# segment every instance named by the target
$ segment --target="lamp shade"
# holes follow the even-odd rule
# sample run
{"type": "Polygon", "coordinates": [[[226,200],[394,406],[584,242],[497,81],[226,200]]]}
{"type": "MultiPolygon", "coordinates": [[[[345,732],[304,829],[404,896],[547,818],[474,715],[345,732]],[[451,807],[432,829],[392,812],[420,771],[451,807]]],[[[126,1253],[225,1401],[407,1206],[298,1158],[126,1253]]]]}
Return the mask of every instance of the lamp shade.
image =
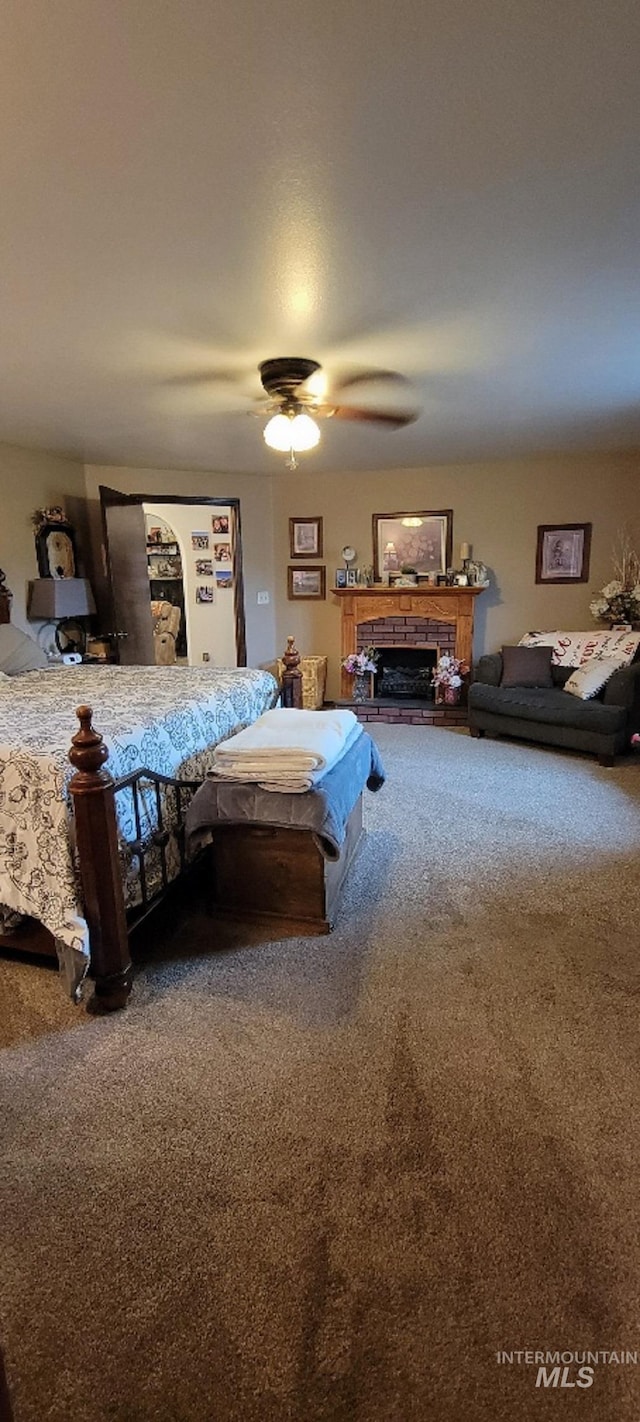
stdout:
{"type": "Polygon", "coordinates": [[[89,580],[80,578],[40,578],[32,581],[29,586],[28,616],[32,620],[40,619],[50,621],[67,618],[93,615],[96,611],[95,601],[89,580]]]}

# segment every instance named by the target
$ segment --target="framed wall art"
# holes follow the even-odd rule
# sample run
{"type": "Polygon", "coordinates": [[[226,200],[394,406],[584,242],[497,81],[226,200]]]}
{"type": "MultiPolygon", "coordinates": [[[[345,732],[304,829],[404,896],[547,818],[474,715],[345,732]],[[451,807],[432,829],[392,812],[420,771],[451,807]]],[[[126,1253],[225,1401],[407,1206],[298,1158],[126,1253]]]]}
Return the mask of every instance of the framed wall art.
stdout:
{"type": "Polygon", "coordinates": [[[379,515],[374,513],[372,522],[373,534],[374,575],[376,583],[384,580],[387,574],[401,573],[403,568],[410,569],[417,574],[442,574],[450,566],[452,549],[453,515],[452,509],[438,511],[402,512],[379,515]]]}
{"type": "Polygon", "coordinates": [[[288,566],[288,600],[324,600],[326,595],[326,571],[324,566],[309,567],[302,569],[288,566]]]}
{"type": "Polygon", "coordinates": [[[538,525],[535,583],[583,583],[589,580],[590,547],[592,527],[591,523],[563,525],[538,525]]]}
{"type": "Polygon", "coordinates": [[[290,558],[304,558],[321,557],[323,552],[323,520],[321,516],[311,518],[289,518],[290,558]]]}

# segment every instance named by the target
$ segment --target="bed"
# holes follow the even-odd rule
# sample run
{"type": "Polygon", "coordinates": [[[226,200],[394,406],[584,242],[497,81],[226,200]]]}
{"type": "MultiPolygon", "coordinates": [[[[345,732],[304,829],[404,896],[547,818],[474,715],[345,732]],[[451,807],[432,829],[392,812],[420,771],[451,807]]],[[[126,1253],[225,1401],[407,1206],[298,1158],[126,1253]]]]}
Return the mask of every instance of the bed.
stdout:
{"type": "Polygon", "coordinates": [[[279,687],[270,673],[257,670],[166,667],[78,666],[34,671],[0,680],[0,899],[7,924],[19,917],[18,929],[0,934],[0,946],[31,950],[55,941],[69,990],[76,996],[90,962],[98,999],[106,1009],[123,1006],[132,985],[127,932],[137,913],[146,912],[185,865],[183,822],[188,800],[204,777],[213,745],[254,720],[276,702],[279,687]],[[81,722],[69,752],[75,712],[81,722]],[[92,725],[93,706],[98,729],[92,725]]]}

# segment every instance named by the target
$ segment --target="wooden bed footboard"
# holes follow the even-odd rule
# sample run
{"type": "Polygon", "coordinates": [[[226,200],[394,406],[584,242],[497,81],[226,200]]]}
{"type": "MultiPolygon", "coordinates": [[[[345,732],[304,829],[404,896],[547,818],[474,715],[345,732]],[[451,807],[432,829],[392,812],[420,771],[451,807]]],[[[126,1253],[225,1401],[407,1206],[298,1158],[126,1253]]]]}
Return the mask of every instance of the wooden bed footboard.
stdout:
{"type": "MultiPolygon", "coordinates": [[[[187,866],[184,827],[187,804],[201,781],[179,780],[142,767],[116,781],[105,768],[109,753],[103,737],[92,725],[92,707],[82,706],[75,711],[81,726],[72,739],[69,758],[76,770],[69,782],[73,808],[84,917],[88,925],[90,949],[90,976],[94,979],[95,993],[88,1010],[114,1011],[125,1006],[131,990],[133,974],[129,943],[130,931],[161,902],[175,880],[168,866],[167,849],[172,836],[177,847],[180,874],[187,866]],[[116,795],[127,790],[132,796],[136,838],[128,843],[128,849],[138,860],[140,903],[133,908],[126,909],[122,859],[117,826],[116,795]],[[139,794],[143,788],[154,796],[155,828],[145,834],[139,794]],[[149,882],[145,857],[154,851],[159,861],[159,885],[149,882]],[[175,812],[172,819],[169,813],[168,792],[174,797],[175,812]]],[[[54,934],[35,918],[27,917],[13,930],[0,930],[0,950],[21,956],[57,959],[54,934]]]]}
{"type": "Polygon", "coordinates": [[[76,712],[81,728],[73,737],[69,757],[76,770],[68,785],[73,799],[77,846],[85,915],[89,930],[91,953],[91,969],[95,982],[96,1000],[106,1010],[115,1010],[125,1006],[132,987],[132,968],[118,846],[114,780],[103,766],[109,755],[103,738],[92,726],[92,707],[80,706],[76,712]]]}
{"type": "Polygon", "coordinates": [[[72,796],[84,912],[88,924],[91,956],[91,974],[95,982],[96,1005],[109,1012],[125,1006],[131,990],[133,973],[128,932],[159,904],[172,883],[166,852],[173,833],[178,847],[181,873],[186,867],[184,828],[186,804],[201,782],[181,780],[141,767],[116,781],[104,767],[109,753],[102,736],[92,725],[92,708],[83,705],[76,710],[81,729],[73,736],[69,757],[76,770],[68,785],[72,796]],[[124,791],[131,792],[137,837],[127,846],[138,859],[140,905],[126,910],[122,863],[119,847],[115,796],[124,791]],[[156,828],[145,836],[140,801],[141,787],[153,790],[156,828]],[[146,857],[152,850],[159,856],[160,887],[148,884],[146,857]],[[175,805],[174,823],[170,826],[166,795],[171,791],[175,805]]]}

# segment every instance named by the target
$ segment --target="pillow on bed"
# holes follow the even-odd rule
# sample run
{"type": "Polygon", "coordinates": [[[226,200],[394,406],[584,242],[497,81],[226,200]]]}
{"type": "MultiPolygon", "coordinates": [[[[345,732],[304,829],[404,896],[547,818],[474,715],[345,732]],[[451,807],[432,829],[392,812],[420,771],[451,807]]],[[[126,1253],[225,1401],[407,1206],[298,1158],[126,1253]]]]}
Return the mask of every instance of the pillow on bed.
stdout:
{"type": "Polygon", "coordinates": [[[48,663],[45,653],[29,635],[11,624],[2,624],[0,628],[0,671],[10,676],[47,667],[48,663]]]}

